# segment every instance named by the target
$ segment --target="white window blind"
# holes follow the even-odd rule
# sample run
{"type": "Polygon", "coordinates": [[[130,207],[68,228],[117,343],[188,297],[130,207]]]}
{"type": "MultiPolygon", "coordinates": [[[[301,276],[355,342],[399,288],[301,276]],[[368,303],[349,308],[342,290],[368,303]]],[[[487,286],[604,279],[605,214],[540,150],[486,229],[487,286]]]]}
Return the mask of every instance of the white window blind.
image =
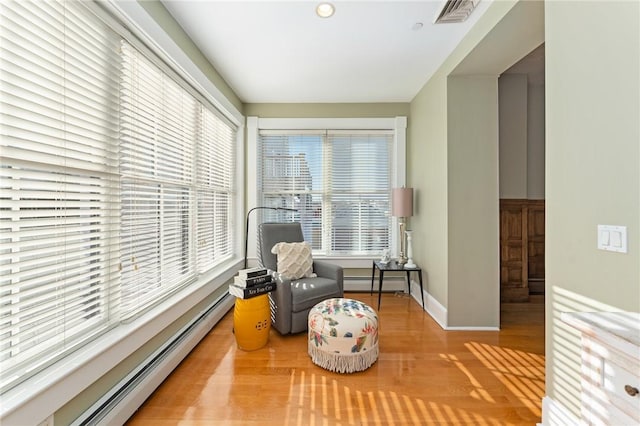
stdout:
{"type": "Polygon", "coordinates": [[[221,118],[211,110],[203,108],[201,117],[200,136],[196,147],[197,165],[196,173],[197,211],[197,241],[198,267],[200,272],[204,272],[232,256],[233,252],[233,221],[234,169],[236,151],[235,146],[235,130],[221,118]]]}
{"type": "Polygon", "coordinates": [[[390,208],[389,196],[391,187],[391,172],[390,161],[393,132],[350,132],[332,131],[327,134],[326,144],[331,153],[330,175],[331,236],[331,252],[361,255],[377,255],[384,249],[389,248],[390,208]]]}
{"type": "Polygon", "coordinates": [[[121,141],[120,160],[122,200],[122,273],[123,277],[122,308],[125,316],[135,314],[145,307],[184,285],[195,278],[195,264],[191,242],[191,213],[193,200],[194,158],[195,141],[198,130],[199,104],[191,95],[127,43],[122,41],[123,64],[121,94],[121,141]]]}
{"type": "Polygon", "coordinates": [[[119,209],[117,148],[118,109],[119,37],[76,2],[1,2],[0,63],[0,134],[0,235],[0,365],[3,390],[15,384],[20,377],[30,374],[113,324],[119,281],[118,229],[119,209]]]}
{"type": "MultiPolygon", "coordinates": [[[[266,206],[294,208],[298,211],[295,216],[301,222],[306,240],[310,242],[316,253],[328,255],[377,255],[389,246],[390,225],[389,206],[389,197],[391,185],[391,150],[394,132],[377,130],[365,131],[295,131],[261,130],[260,135],[261,171],[259,184],[262,204],[266,206]]],[[[263,220],[274,220],[273,213],[266,209],[263,220]]]]}
{"type": "Polygon", "coordinates": [[[120,163],[122,200],[122,309],[124,317],[131,317],[196,280],[198,276],[232,257],[234,248],[232,239],[235,185],[234,177],[236,129],[209,105],[200,101],[186,83],[178,84],[172,72],[162,69],[124,40],[121,47],[123,64],[120,101],[121,129],[120,163]]]}

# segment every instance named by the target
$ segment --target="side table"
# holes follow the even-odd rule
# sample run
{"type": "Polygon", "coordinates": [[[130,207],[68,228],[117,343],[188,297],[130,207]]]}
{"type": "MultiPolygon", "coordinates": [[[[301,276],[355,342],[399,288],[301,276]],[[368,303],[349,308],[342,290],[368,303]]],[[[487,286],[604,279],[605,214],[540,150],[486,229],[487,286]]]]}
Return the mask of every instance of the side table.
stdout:
{"type": "Polygon", "coordinates": [[[420,267],[408,267],[398,264],[397,261],[393,260],[387,263],[383,263],[374,259],[372,268],[371,287],[371,294],[373,294],[374,279],[376,268],[379,272],[378,302],[378,310],[380,309],[381,295],[384,273],[388,271],[395,272],[406,272],[407,285],[409,294],[411,290],[410,283],[410,272],[417,272],[418,274],[421,293],[422,307],[424,311],[424,297],[423,290],[422,271],[420,267]]]}
{"type": "Polygon", "coordinates": [[[248,351],[258,350],[267,344],[271,326],[270,309],[268,294],[263,294],[258,296],[246,299],[236,298],[234,312],[234,324],[233,329],[238,347],[243,350],[248,351]]]}

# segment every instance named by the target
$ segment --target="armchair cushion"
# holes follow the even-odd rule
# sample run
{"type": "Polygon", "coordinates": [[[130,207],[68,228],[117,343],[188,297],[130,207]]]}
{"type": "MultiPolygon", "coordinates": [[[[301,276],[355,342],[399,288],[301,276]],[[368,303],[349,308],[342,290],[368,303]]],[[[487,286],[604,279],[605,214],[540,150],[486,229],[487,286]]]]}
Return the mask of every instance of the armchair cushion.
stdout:
{"type": "Polygon", "coordinates": [[[292,280],[309,277],[317,277],[313,272],[313,262],[310,245],[305,242],[279,242],[272,247],[271,252],[277,255],[277,272],[292,280]]]}
{"type": "Polygon", "coordinates": [[[317,277],[312,278],[302,278],[291,282],[292,308],[293,312],[298,312],[309,309],[315,305],[318,300],[322,300],[333,297],[333,295],[340,292],[337,284],[335,280],[329,278],[317,277]]]}

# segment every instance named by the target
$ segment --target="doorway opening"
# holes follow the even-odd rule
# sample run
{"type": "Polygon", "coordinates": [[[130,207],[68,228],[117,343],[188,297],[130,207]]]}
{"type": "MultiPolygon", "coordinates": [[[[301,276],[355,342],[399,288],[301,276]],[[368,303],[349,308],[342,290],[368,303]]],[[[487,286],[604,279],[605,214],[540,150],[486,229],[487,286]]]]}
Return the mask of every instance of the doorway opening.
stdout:
{"type": "Polygon", "coordinates": [[[499,95],[499,175],[500,215],[500,303],[544,303],[545,281],[545,116],[544,43],[501,74],[498,85],[499,95]]]}

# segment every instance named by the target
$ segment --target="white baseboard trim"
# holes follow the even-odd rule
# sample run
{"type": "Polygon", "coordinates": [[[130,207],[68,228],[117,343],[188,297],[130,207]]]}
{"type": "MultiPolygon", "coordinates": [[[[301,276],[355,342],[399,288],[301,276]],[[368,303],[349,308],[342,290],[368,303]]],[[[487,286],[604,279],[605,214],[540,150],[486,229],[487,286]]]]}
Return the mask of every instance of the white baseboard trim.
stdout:
{"type": "MultiPolygon", "coordinates": [[[[457,326],[448,326],[448,316],[447,309],[441,304],[431,295],[426,290],[424,293],[424,302],[425,306],[423,308],[440,326],[443,329],[449,331],[499,331],[499,327],[457,326]]],[[[412,279],[411,284],[411,295],[420,306],[422,302],[420,295],[420,284],[412,279]]]]}
{"type": "Polygon", "coordinates": [[[565,407],[556,401],[546,395],[542,401],[542,426],[568,426],[581,425],[583,424],[578,417],[577,417],[565,407]]]}
{"type": "Polygon", "coordinates": [[[468,326],[449,326],[445,328],[445,330],[450,331],[498,331],[501,329],[498,327],[468,326]]]}
{"type": "MultiPolygon", "coordinates": [[[[443,329],[447,330],[447,309],[431,295],[426,291],[424,291],[424,304],[423,308],[443,329]]],[[[422,300],[420,294],[420,284],[412,279],[411,284],[411,295],[416,300],[419,305],[422,305],[422,300]]]]}

